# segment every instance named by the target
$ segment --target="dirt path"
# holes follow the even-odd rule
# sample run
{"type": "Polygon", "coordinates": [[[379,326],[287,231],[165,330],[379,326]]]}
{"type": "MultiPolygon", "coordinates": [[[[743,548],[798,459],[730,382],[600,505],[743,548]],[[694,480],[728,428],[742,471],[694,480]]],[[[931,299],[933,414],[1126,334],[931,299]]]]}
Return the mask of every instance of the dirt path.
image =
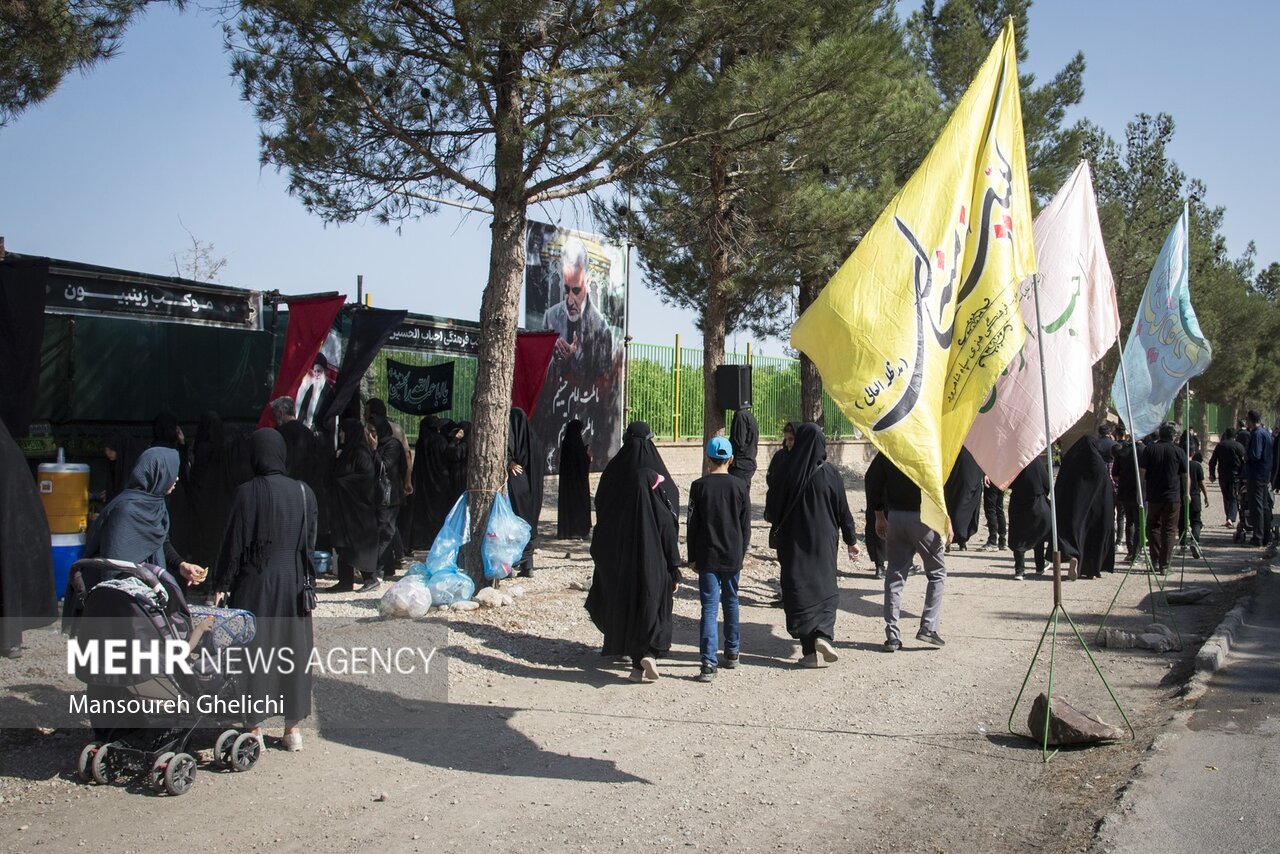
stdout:
{"type": "MultiPolygon", "coordinates": [[[[683,584],[676,601],[676,646],[657,684],[630,685],[626,668],[599,657],[599,636],[581,607],[592,568],[584,544],[545,541],[538,554],[538,573],[514,608],[434,615],[422,623],[361,624],[412,642],[447,623],[448,704],[401,699],[376,685],[351,689],[321,678],[306,749],[297,755],[271,750],[250,774],[201,773],[190,795],[164,798],[123,786],[91,787],[74,780],[73,767],[85,730],[9,731],[0,735],[0,851],[102,850],[147,852],[177,845],[239,850],[334,852],[373,847],[383,851],[813,850],[818,851],[1069,851],[1085,849],[1146,746],[1168,718],[1199,641],[1253,575],[1240,573],[1253,554],[1229,546],[1218,504],[1206,512],[1208,552],[1229,590],[1207,605],[1179,608],[1179,627],[1190,642],[1181,654],[1103,650],[1098,659],[1137,730],[1137,742],[1062,754],[1045,766],[1034,744],[1005,734],[1006,720],[1053,600],[1047,577],[1014,583],[1009,553],[952,553],[941,628],[945,649],[924,648],[910,631],[922,605],[924,579],[913,574],[904,597],[904,650],[880,653],[882,589],[867,565],[842,564],[837,664],[817,671],[796,669],[797,646],[782,629],[782,610],[771,607],[777,574],[760,521],[742,585],[742,667],[709,685],[697,684],[697,588],[683,584]],[[368,725],[355,729],[326,720],[327,698],[356,690],[368,725]]],[[[1076,643],[1060,644],[1054,691],[1114,722],[1119,718],[1076,643]]],[[[1067,584],[1066,605],[1089,640],[1120,579],[1067,584]]],[[[13,704],[40,692],[42,679],[30,657],[0,664],[0,681],[13,704]]],[[[1126,582],[1112,625],[1138,627],[1148,588],[1144,575],[1126,582]]],[[[320,614],[370,614],[370,597],[323,603],[320,614]]],[[[1030,698],[1045,685],[1042,666],[1014,723],[1023,731],[1030,698]]],[[[860,483],[850,479],[852,503],[862,507],[860,483]]]]}

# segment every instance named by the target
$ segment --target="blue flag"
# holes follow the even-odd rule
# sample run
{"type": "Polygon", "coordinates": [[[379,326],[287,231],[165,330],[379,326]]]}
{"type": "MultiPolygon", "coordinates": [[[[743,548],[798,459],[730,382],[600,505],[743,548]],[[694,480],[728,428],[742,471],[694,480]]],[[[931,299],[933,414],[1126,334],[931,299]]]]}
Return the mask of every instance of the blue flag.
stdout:
{"type": "Polygon", "coordinates": [[[1120,416],[1125,419],[1133,435],[1142,437],[1156,430],[1182,387],[1191,379],[1204,373],[1211,363],[1211,349],[1200,328],[1190,301],[1188,281],[1188,215],[1185,205],[1183,213],[1169,234],[1153,268],[1124,350],[1120,367],[1112,387],[1112,399],[1120,416]]]}

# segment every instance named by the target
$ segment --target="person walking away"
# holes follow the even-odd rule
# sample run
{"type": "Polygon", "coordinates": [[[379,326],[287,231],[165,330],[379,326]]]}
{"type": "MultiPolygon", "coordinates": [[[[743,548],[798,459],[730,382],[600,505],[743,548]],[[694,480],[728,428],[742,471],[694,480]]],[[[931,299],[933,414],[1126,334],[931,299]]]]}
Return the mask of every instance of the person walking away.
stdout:
{"type": "Polygon", "coordinates": [[[787,465],[767,491],[764,516],[773,527],[770,537],[775,544],[781,569],[781,585],[788,633],[801,642],[800,666],[813,668],[839,660],[832,642],[839,595],[836,578],[838,538],[842,537],[851,559],[859,555],[856,531],[841,478],[834,466],[827,465],[824,434],[818,424],[806,423],[797,427],[795,447],[789,452],[787,465]]]}
{"type": "Polygon", "coordinates": [[[1163,575],[1168,571],[1172,552],[1177,539],[1178,517],[1182,508],[1182,501],[1187,498],[1187,484],[1188,462],[1185,451],[1173,442],[1176,432],[1174,425],[1165,422],[1158,430],[1158,442],[1145,447],[1140,461],[1148,508],[1148,545],[1155,570],[1163,575]]]}
{"type": "MultiPolygon", "coordinates": [[[[1125,562],[1131,564],[1136,560],[1143,536],[1138,499],[1139,469],[1134,459],[1134,452],[1131,442],[1137,442],[1132,437],[1127,441],[1119,443],[1113,448],[1113,478],[1116,485],[1117,502],[1123,509],[1117,513],[1118,520],[1122,515],[1124,527],[1123,534],[1126,551],[1125,562]]],[[[1137,451],[1140,459],[1141,447],[1137,451]]]]}
{"type": "MultiPolygon", "coordinates": [[[[314,649],[311,610],[314,604],[314,568],[311,561],[317,526],[317,506],[311,490],[305,483],[287,477],[286,442],[277,430],[263,427],[250,436],[250,460],[255,477],[238,488],[214,573],[214,589],[225,595],[230,606],[255,614],[257,631],[248,652],[261,651],[261,660],[275,662],[265,668],[254,668],[246,675],[245,695],[261,708],[264,701],[282,698],[285,723],[282,742],[289,752],[302,749],[301,721],[310,716],[312,685],[308,662],[314,649]]],[[[250,711],[244,721],[261,740],[264,716],[250,711]]]]}
{"type": "Polygon", "coordinates": [[[981,502],[983,481],[986,477],[970,452],[962,446],[944,487],[944,497],[952,528],[952,543],[946,547],[949,551],[952,544],[960,551],[967,551],[967,542],[978,530],[979,519],[978,515],[981,502]]]}
{"type": "Polygon", "coordinates": [[[749,489],[751,481],[757,469],[757,457],[759,434],[759,428],[750,406],[743,406],[736,410],[731,423],[729,439],[733,450],[733,461],[730,466],[729,473],[745,482],[749,489]]]}
{"type": "Polygon", "coordinates": [[[591,500],[589,478],[591,455],[583,439],[583,423],[575,418],[566,425],[561,444],[559,460],[559,485],[557,503],[557,538],[586,540],[590,537],[591,525],[591,500]]]}
{"type": "Polygon", "coordinates": [[[1063,456],[1055,485],[1059,550],[1069,562],[1067,580],[1100,578],[1103,571],[1113,572],[1115,547],[1114,527],[1115,521],[1114,492],[1109,465],[1114,444],[1109,438],[1085,435],[1079,438],[1063,456]]]}
{"type": "Polygon", "coordinates": [[[698,576],[701,606],[700,637],[701,667],[698,682],[711,682],[716,675],[719,664],[718,657],[717,611],[723,607],[724,627],[724,667],[731,670],[738,665],[740,645],[738,587],[741,569],[750,541],[751,506],[747,484],[740,478],[728,476],[734,460],[731,443],[722,437],[713,437],[704,449],[711,466],[709,473],[693,483],[690,490],[687,529],[689,566],[698,576]]]}
{"type": "Polygon", "coordinates": [[[884,613],[886,639],[883,645],[885,652],[894,652],[901,648],[899,621],[902,590],[910,571],[913,555],[920,555],[927,582],[925,602],[916,639],[925,643],[940,647],[946,644],[938,633],[946,576],[942,535],[926,526],[920,518],[920,489],[886,457],[884,464],[868,487],[876,514],[877,532],[886,541],[888,564],[885,582],[884,613]]]}
{"type": "Polygon", "coordinates": [[[1248,428],[1245,463],[1246,498],[1252,531],[1252,538],[1249,544],[1253,546],[1262,546],[1269,542],[1271,523],[1271,484],[1273,461],[1273,445],[1270,433],[1262,424],[1260,414],[1255,410],[1250,410],[1245,417],[1248,428]]]}
{"type": "Polygon", "coordinates": [[[518,408],[512,408],[509,414],[509,427],[507,437],[508,478],[507,483],[508,495],[515,513],[530,524],[531,531],[530,538],[518,562],[512,568],[519,577],[532,577],[534,570],[533,556],[543,502],[544,474],[542,453],[525,412],[518,408]]]}
{"type": "Polygon", "coordinates": [[[1237,477],[1244,470],[1245,460],[1245,448],[1237,439],[1237,431],[1229,426],[1224,432],[1221,439],[1215,447],[1208,461],[1209,483],[1219,482],[1225,517],[1225,527],[1235,528],[1239,509],[1236,488],[1237,477]]]}
{"type": "Polygon", "coordinates": [[[1052,535],[1052,512],[1049,497],[1049,474],[1046,460],[1041,455],[1029,463],[1015,478],[1010,487],[1008,527],[1008,545],[1014,555],[1014,579],[1020,581],[1025,578],[1025,552],[1033,549],[1036,574],[1043,574],[1046,566],[1046,545],[1052,535]]]}
{"type": "MultiPolygon", "coordinates": [[[[1193,454],[1188,466],[1190,498],[1187,516],[1190,523],[1192,542],[1188,544],[1193,557],[1199,559],[1201,555],[1201,534],[1203,526],[1203,508],[1208,502],[1202,453],[1197,450],[1193,454]]],[[[1180,526],[1180,536],[1186,525],[1184,519],[1180,526]]]]}
{"type": "Polygon", "coordinates": [[[331,537],[337,564],[338,583],[327,588],[323,592],[338,593],[351,592],[354,588],[355,571],[359,571],[363,581],[361,592],[374,591],[379,585],[377,574],[379,536],[378,527],[378,511],[379,489],[373,452],[366,438],[365,428],[358,419],[348,418],[339,424],[339,445],[331,476],[330,491],[332,498],[331,537]]]}
{"type": "Polygon", "coordinates": [[[985,548],[989,550],[997,549],[1002,550],[1006,549],[1007,525],[1005,509],[1005,492],[984,475],[983,482],[983,507],[986,525],[988,533],[985,548]]]}
{"type": "Polygon", "coordinates": [[[884,580],[886,571],[887,551],[885,542],[876,529],[876,517],[869,485],[884,477],[881,470],[886,463],[882,453],[878,452],[869,464],[864,480],[864,491],[866,499],[864,534],[868,555],[874,565],[874,577],[878,580],[884,580]]]}
{"type": "Polygon", "coordinates": [[[660,677],[656,660],[670,652],[672,633],[672,598],[680,578],[677,515],[664,488],[667,479],[655,470],[619,468],[609,490],[597,490],[597,519],[590,550],[594,565],[593,580],[584,605],[594,625],[603,635],[602,652],[608,656],[627,656],[631,663],[630,681],[634,683],[653,682],[660,677]]]}

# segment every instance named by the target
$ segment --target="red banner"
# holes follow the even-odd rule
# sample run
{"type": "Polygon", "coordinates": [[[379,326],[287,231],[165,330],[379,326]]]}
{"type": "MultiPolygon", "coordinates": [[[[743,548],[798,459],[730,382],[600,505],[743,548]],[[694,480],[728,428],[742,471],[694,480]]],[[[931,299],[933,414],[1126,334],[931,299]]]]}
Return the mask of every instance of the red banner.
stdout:
{"type": "Polygon", "coordinates": [[[525,332],[517,334],[515,362],[512,391],[512,403],[514,407],[522,409],[531,419],[547,375],[547,369],[553,355],[559,333],[553,332],[525,332]]]}
{"type": "Polygon", "coordinates": [[[270,410],[270,401],[293,393],[299,386],[320,350],[339,311],[345,302],[345,294],[336,296],[302,299],[288,302],[289,311],[286,338],[280,365],[271,394],[258,422],[258,427],[271,427],[274,423],[270,410]]]}

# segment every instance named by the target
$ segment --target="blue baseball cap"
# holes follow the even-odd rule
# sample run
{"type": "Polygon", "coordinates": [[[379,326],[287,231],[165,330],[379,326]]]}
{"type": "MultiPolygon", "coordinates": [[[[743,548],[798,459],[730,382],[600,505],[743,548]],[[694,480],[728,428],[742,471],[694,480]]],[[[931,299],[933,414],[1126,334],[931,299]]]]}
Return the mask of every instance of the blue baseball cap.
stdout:
{"type": "Polygon", "coordinates": [[[731,443],[727,439],[722,436],[717,436],[710,439],[706,446],[706,456],[711,459],[716,460],[729,460],[733,455],[731,443]]]}

